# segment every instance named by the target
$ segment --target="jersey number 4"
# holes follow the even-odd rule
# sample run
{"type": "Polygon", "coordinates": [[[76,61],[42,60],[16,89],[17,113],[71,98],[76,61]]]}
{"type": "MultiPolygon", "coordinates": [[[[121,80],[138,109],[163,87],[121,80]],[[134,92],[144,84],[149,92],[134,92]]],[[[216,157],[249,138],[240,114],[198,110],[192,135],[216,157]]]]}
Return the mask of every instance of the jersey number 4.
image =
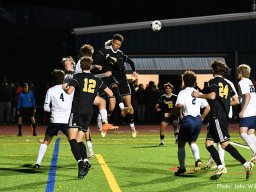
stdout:
{"type": "Polygon", "coordinates": [[[86,78],[84,80],[84,85],[83,92],[94,93],[95,92],[96,82],[94,79],[90,79],[86,78]]]}

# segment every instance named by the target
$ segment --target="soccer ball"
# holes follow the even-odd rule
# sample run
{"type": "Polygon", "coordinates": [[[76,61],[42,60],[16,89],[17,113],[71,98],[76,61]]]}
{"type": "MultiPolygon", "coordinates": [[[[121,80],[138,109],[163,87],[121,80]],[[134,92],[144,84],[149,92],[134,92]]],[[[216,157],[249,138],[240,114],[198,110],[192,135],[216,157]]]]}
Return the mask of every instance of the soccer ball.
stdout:
{"type": "Polygon", "coordinates": [[[161,22],[157,20],[153,21],[152,21],[151,25],[151,29],[154,31],[160,31],[162,26],[161,22]]]}

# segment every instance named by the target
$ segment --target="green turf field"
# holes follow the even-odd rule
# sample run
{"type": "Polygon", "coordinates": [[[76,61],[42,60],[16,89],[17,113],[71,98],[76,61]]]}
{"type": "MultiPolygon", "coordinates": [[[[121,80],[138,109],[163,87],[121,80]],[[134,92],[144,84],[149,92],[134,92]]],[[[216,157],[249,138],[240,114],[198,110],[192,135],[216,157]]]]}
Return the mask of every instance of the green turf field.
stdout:
{"type": "MultiPolygon", "coordinates": [[[[131,138],[130,134],[122,133],[109,132],[106,138],[101,138],[99,134],[94,134],[92,138],[94,149],[96,155],[91,161],[92,167],[87,176],[83,179],[77,179],[77,165],[70,150],[69,144],[64,136],[56,137],[49,146],[39,171],[36,171],[31,168],[36,160],[39,147],[38,139],[43,137],[22,136],[24,137],[10,136],[0,136],[0,191],[34,191],[39,192],[54,189],[54,191],[79,192],[77,191],[96,192],[108,192],[112,191],[116,192],[120,191],[127,192],[146,192],[195,191],[199,192],[222,191],[256,191],[256,166],[254,172],[255,174],[248,180],[245,179],[245,172],[243,167],[227,153],[225,157],[228,173],[224,175],[217,181],[211,181],[209,178],[214,170],[202,170],[197,174],[193,173],[194,161],[190,148],[186,146],[186,155],[187,173],[181,177],[174,176],[175,169],[178,165],[177,154],[177,148],[172,134],[167,134],[165,146],[158,148],[159,140],[158,133],[139,133],[137,138],[131,138]],[[55,140],[60,137],[59,150],[53,160],[57,162],[57,168],[51,165],[54,150],[56,145],[55,140]]],[[[198,142],[200,149],[201,159],[205,164],[208,159],[209,155],[204,146],[205,134],[201,134],[198,142]]],[[[250,150],[244,148],[236,147],[248,160],[252,154],[250,150]]],[[[232,141],[243,143],[237,132],[231,135],[232,141]]]]}

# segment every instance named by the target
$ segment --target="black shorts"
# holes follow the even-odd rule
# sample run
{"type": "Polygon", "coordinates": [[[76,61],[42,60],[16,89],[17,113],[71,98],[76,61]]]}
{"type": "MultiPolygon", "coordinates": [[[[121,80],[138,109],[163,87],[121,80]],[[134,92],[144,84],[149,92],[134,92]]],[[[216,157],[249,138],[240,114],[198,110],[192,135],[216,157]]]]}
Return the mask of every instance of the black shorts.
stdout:
{"type": "Polygon", "coordinates": [[[34,115],[34,108],[33,107],[29,107],[27,108],[21,107],[19,111],[19,113],[18,117],[27,118],[33,117],[34,115]]]}
{"type": "Polygon", "coordinates": [[[61,130],[64,135],[66,135],[67,138],[68,136],[68,124],[62,123],[49,123],[49,124],[46,130],[45,134],[46,138],[48,135],[48,137],[52,137],[57,136],[59,130],[61,130]]]}
{"type": "Polygon", "coordinates": [[[68,126],[69,124],[69,128],[77,128],[82,131],[85,132],[87,131],[90,124],[91,123],[92,115],[89,115],[77,113],[71,113],[70,116],[68,126]]]}
{"type": "Polygon", "coordinates": [[[122,78],[120,79],[119,77],[118,81],[119,83],[118,88],[121,96],[124,96],[131,95],[131,89],[129,84],[128,83],[127,79],[126,78],[122,78]]]}
{"type": "Polygon", "coordinates": [[[104,82],[105,85],[111,89],[112,85],[115,84],[119,84],[117,80],[116,81],[115,77],[111,76],[109,77],[105,77],[100,79],[104,82]]]}
{"type": "Polygon", "coordinates": [[[228,118],[220,118],[212,117],[214,118],[209,118],[209,122],[207,135],[206,140],[212,140],[216,143],[220,143],[231,140],[230,139],[230,136],[228,130],[228,122],[229,122],[228,118]]]}
{"type": "Polygon", "coordinates": [[[177,126],[179,122],[179,121],[178,117],[173,118],[175,117],[165,117],[163,116],[161,120],[161,122],[164,122],[168,124],[168,125],[172,125],[177,126]]]}

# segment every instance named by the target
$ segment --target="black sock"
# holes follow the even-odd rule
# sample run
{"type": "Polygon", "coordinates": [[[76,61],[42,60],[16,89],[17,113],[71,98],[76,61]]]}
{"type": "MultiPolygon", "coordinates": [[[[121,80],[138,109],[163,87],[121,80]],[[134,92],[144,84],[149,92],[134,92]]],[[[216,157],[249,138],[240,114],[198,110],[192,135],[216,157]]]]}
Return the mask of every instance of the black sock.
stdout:
{"type": "Polygon", "coordinates": [[[71,146],[71,150],[75,159],[78,161],[79,160],[81,160],[80,147],[77,142],[76,139],[71,139],[73,140],[69,140],[70,146],[71,146]]]}
{"type": "Polygon", "coordinates": [[[79,142],[78,144],[80,148],[80,154],[82,158],[82,159],[86,159],[87,157],[86,147],[84,143],[85,142],[79,142]]]}
{"type": "Polygon", "coordinates": [[[222,165],[218,152],[214,146],[212,145],[211,145],[207,147],[207,149],[209,152],[211,156],[217,165],[218,167],[218,165],[222,165]]]}
{"type": "Polygon", "coordinates": [[[20,124],[18,124],[18,129],[20,135],[21,133],[22,125],[20,124]]]}
{"type": "Polygon", "coordinates": [[[112,90],[118,104],[121,103],[123,103],[123,100],[121,95],[120,94],[118,87],[113,87],[112,90]]]}
{"type": "Polygon", "coordinates": [[[130,124],[134,124],[134,114],[128,114],[126,115],[128,119],[130,124]]]}
{"type": "Polygon", "coordinates": [[[237,149],[230,144],[228,144],[225,148],[226,151],[230,153],[230,155],[236,159],[237,160],[243,165],[246,161],[243,156],[239,153],[237,149]]]}
{"type": "Polygon", "coordinates": [[[164,135],[160,135],[160,140],[163,140],[165,136],[164,135]]]}
{"type": "Polygon", "coordinates": [[[36,123],[33,123],[32,126],[33,130],[33,134],[36,134],[36,123]]]}

